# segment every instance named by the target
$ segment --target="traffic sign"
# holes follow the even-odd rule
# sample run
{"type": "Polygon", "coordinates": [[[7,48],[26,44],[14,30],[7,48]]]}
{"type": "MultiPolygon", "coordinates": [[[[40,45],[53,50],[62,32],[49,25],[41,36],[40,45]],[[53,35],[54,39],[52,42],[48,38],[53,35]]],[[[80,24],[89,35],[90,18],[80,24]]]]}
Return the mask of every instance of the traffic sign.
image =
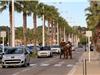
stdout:
{"type": "Polygon", "coordinates": [[[86,31],[86,36],[88,37],[92,37],[92,31],[86,31]]]}
{"type": "Polygon", "coordinates": [[[0,33],[0,37],[6,37],[6,31],[1,31],[0,33]]]}

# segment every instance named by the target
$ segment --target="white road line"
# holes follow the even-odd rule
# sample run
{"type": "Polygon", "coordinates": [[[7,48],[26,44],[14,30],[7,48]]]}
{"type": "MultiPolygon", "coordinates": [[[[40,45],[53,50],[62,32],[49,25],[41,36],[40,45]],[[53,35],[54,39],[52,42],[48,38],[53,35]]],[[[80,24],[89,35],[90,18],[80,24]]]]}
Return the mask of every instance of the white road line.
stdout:
{"type": "Polygon", "coordinates": [[[36,66],[38,65],[36,64],[30,64],[31,67],[36,66]]]}
{"type": "Polygon", "coordinates": [[[73,67],[73,64],[67,64],[69,65],[65,65],[68,67],[73,67]]]}
{"type": "Polygon", "coordinates": [[[59,63],[54,65],[55,67],[59,67],[63,65],[65,62],[63,61],[59,62],[57,62],[59,63]]]}
{"type": "Polygon", "coordinates": [[[42,64],[39,65],[41,66],[49,66],[49,64],[42,63],[42,64]]]}

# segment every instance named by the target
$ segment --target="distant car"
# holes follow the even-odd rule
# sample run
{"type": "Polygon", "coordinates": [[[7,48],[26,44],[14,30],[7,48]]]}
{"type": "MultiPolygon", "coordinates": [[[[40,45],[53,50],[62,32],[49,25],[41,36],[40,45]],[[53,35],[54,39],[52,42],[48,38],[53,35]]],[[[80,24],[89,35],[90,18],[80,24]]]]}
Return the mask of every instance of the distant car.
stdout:
{"type": "Polygon", "coordinates": [[[12,48],[7,48],[5,53],[4,54],[2,58],[2,68],[4,68],[10,66],[28,66],[30,61],[29,51],[24,47],[18,47],[14,48],[10,47],[12,48]]]}
{"type": "Polygon", "coordinates": [[[52,52],[50,48],[50,46],[43,46],[45,47],[41,47],[40,50],[37,51],[37,57],[52,57],[53,56],[52,52]]]}
{"type": "Polygon", "coordinates": [[[61,49],[59,45],[53,45],[55,46],[51,46],[51,51],[54,53],[60,53],[61,51],[61,49]]]}

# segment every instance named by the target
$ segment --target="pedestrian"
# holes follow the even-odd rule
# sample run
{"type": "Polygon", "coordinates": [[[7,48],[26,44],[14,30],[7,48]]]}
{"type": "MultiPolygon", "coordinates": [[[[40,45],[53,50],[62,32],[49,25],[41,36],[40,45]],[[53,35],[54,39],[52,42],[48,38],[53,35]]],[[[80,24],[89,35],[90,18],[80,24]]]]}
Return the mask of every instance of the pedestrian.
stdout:
{"type": "Polygon", "coordinates": [[[68,54],[70,57],[71,60],[72,58],[72,44],[69,40],[67,44],[69,45],[68,54]]]}
{"type": "Polygon", "coordinates": [[[60,55],[60,59],[61,57],[64,53],[64,47],[66,43],[65,43],[63,39],[62,39],[60,43],[61,50],[60,55]]]}

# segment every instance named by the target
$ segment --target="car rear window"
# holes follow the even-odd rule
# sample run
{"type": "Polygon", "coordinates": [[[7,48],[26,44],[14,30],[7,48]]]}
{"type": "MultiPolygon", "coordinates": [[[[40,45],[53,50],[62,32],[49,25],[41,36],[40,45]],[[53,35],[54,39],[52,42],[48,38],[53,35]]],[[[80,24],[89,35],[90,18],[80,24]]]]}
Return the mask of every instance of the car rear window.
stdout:
{"type": "Polygon", "coordinates": [[[50,50],[50,47],[41,47],[40,50],[50,50]]]}
{"type": "Polygon", "coordinates": [[[60,48],[60,46],[51,46],[51,48],[60,48]]]}

